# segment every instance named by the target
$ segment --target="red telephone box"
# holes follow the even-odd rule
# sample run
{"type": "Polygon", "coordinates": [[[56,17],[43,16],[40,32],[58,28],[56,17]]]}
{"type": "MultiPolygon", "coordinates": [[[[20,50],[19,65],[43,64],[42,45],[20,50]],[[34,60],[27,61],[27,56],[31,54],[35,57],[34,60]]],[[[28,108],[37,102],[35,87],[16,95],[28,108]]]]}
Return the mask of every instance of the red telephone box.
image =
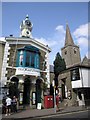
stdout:
{"type": "Polygon", "coordinates": [[[44,107],[47,108],[53,108],[53,96],[51,95],[46,95],[48,96],[44,96],[44,107]]]}

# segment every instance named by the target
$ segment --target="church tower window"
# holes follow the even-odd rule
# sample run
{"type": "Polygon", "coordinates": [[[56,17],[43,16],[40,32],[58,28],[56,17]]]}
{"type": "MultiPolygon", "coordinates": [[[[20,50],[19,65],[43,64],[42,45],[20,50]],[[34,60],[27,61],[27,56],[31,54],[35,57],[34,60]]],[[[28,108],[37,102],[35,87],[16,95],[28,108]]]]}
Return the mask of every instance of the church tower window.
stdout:
{"type": "Polygon", "coordinates": [[[67,53],[67,51],[65,51],[65,56],[67,53]]]}
{"type": "Polygon", "coordinates": [[[74,53],[75,55],[77,51],[74,47],[74,53]]]}

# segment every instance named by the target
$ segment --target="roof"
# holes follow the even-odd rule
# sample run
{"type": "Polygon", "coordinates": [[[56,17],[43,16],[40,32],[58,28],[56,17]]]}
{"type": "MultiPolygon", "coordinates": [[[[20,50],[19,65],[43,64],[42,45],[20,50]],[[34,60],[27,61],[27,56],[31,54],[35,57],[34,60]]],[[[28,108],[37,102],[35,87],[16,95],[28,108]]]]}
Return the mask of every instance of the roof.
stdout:
{"type": "Polygon", "coordinates": [[[39,52],[39,49],[33,46],[25,46],[21,48],[18,48],[18,50],[24,50],[36,52],[39,52]]]}
{"type": "MultiPolygon", "coordinates": [[[[39,42],[36,40],[32,38],[18,37],[7,37],[5,38],[7,42],[8,41],[9,41],[15,44],[16,43],[18,42],[19,43],[19,42],[23,43],[27,42],[25,43],[32,43],[34,47],[34,45],[41,47],[43,50],[47,51],[46,50],[50,52],[51,52],[51,49],[47,46],[49,45],[45,45],[40,42],[39,42]],[[17,41],[17,42],[16,42],[16,41],[17,41]]],[[[38,48],[38,47],[37,46],[37,48],[38,48]]]]}
{"type": "Polygon", "coordinates": [[[71,45],[75,45],[74,44],[70,31],[68,24],[66,24],[66,33],[65,42],[65,46],[71,45]]]}
{"type": "Polygon", "coordinates": [[[86,66],[90,66],[90,59],[85,56],[82,61],[81,64],[82,65],[86,66]]]}

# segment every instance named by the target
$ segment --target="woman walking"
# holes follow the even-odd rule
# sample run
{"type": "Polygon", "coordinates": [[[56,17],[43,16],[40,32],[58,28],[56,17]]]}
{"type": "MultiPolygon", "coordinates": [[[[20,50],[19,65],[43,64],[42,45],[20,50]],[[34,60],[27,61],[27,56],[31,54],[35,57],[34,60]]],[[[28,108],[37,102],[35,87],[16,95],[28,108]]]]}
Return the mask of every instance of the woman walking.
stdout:
{"type": "Polygon", "coordinates": [[[12,101],[13,112],[17,112],[17,99],[14,95],[12,101]]]}

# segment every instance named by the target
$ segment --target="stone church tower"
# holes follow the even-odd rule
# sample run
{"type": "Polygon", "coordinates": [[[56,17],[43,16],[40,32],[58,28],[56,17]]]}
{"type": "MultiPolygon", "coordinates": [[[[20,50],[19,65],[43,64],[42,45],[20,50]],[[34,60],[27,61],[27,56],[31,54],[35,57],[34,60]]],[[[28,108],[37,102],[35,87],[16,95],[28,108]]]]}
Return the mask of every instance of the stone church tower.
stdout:
{"type": "Polygon", "coordinates": [[[79,64],[81,61],[80,55],[80,51],[78,46],[74,44],[73,38],[72,38],[68,24],[66,24],[66,31],[65,44],[63,48],[61,50],[62,56],[64,59],[66,63],[66,66],[67,68],[72,66],[76,64],[79,64]]]}

